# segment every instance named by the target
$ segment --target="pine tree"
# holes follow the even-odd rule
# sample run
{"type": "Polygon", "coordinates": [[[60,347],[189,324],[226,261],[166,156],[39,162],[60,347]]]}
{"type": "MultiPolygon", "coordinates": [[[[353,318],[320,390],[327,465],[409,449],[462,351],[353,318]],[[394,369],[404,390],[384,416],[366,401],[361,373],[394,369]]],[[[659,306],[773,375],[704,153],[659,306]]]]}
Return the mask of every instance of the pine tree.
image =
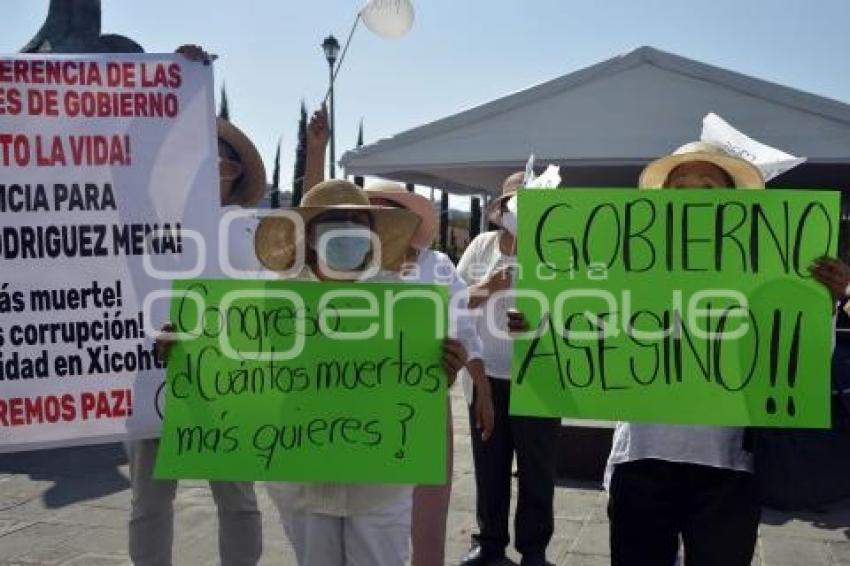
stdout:
{"type": "Polygon", "coordinates": [[[222,83],[220,104],[219,113],[219,117],[225,120],[229,121],[230,119],[229,109],[228,102],[225,85],[222,83]]]}
{"type": "Polygon", "coordinates": [[[480,232],[482,211],[481,206],[481,200],[477,197],[473,197],[471,203],[471,208],[469,232],[470,240],[474,239],[480,232]]]}
{"type": "Polygon", "coordinates": [[[440,219],[439,232],[440,248],[445,254],[448,250],[449,219],[449,197],[447,189],[442,189],[441,193],[440,210],[439,221],[440,219]]]}
{"type": "Polygon", "coordinates": [[[292,197],[291,206],[294,207],[299,205],[303,194],[303,180],[306,170],[307,146],[307,110],[303,98],[301,104],[301,111],[298,132],[298,140],[295,159],[292,197]]]}
{"type": "MultiPolygon", "coordinates": [[[[363,135],[363,122],[362,117],[359,126],[359,130],[357,144],[358,148],[362,146],[364,142],[363,135]]],[[[354,176],[354,184],[362,188],[364,187],[364,177],[360,176],[354,176]]]]}
{"type": "Polygon", "coordinates": [[[275,157],[273,174],[272,176],[271,199],[271,208],[276,209],[281,207],[280,198],[279,182],[280,180],[280,162],[281,140],[279,139],[277,146],[275,157]]]}

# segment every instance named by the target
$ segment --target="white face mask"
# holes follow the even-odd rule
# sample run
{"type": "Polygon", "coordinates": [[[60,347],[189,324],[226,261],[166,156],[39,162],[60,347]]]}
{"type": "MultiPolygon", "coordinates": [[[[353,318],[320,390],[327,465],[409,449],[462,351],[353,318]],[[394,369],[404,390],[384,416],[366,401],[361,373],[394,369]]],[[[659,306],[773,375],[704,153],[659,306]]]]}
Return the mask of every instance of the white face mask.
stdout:
{"type": "Polygon", "coordinates": [[[516,203],[516,197],[512,196],[506,204],[507,210],[501,213],[500,222],[502,227],[512,235],[516,236],[517,228],[516,203]]]}
{"type": "Polygon", "coordinates": [[[318,243],[317,254],[320,261],[335,271],[345,272],[354,271],[362,267],[371,249],[371,231],[360,224],[349,222],[330,222],[320,224],[317,228],[318,243]]]}

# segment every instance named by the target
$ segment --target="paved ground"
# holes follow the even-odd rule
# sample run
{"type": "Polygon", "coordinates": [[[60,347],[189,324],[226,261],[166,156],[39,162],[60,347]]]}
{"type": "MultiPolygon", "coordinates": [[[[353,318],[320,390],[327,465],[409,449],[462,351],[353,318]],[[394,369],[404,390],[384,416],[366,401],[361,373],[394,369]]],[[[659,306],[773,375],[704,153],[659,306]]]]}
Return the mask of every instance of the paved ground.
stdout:
{"type": "MultiPolygon", "coordinates": [[[[127,536],[126,524],[129,499],[126,462],[121,446],[113,445],[0,456],[0,566],[101,566],[127,564],[126,552],[127,536]]],[[[766,566],[801,566],[850,565],[850,503],[817,514],[795,518],[771,512],[765,515],[755,564],[766,566]]],[[[559,565],[580,566],[601,566],[607,564],[607,526],[604,509],[605,495],[593,485],[560,485],[556,495],[556,532],[548,558],[559,565]]],[[[179,491],[177,503],[175,562],[176,566],[217,564],[215,511],[206,485],[198,482],[186,482],[179,491]]],[[[467,426],[462,411],[462,398],[455,397],[457,458],[447,554],[451,564],[466,551],[473,526],[474,488],[467,426]]],[[[265,546],[262,565],[290,565],[295,563],[265,492],[260,488],[264,516],[265,546]]]]}

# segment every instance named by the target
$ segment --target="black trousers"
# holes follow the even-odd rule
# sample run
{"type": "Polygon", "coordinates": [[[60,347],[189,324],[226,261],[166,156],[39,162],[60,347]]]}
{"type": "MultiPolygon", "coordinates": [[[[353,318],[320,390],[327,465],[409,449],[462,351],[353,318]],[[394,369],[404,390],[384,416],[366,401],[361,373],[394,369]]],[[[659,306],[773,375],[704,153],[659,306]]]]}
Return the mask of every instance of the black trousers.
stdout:
{"type": "MultiPolygon", "coordinates": [[[[552,418],[514,417],[509,415],[510,380],[488,378],[491,386],[495,417],[494,434],[485,442],[473,431],[472,444],[477,492],[476,507],[480,532],[476,538],[486,555],[501,556],[510,541],[508,525],[510,510],[512,461],[516,452],[518,472],[518,496],[515,523],[516,549],[526,558],[543,558],[553,532],[553,508],[556,444],[560,421],[552,418]]],[[[474,412],[470,410],[471,429],[475,431],[474,412]]]]}
{"type": "Polygon", "coordinates": [[[700,465],[645,459],[617,465],[612,476],[609,495],[610,542],[613,566],[653,566],[674,565],[680,538],[683,542],[686,566],[750,566],[753,557],[760,517],[760,506],[756,498],[752,474],[700,465]]]}

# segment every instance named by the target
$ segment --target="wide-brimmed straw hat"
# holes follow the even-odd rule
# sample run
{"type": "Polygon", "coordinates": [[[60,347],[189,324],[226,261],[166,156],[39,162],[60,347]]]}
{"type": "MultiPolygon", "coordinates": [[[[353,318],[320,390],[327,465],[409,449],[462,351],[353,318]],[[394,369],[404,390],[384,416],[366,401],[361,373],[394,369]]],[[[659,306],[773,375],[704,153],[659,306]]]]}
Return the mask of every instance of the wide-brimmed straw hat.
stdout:
{"type": "MultiPolygon", "coordinates": [[[[420,219],[415,213],[405,209],[373,206],[369,202],[366,192],[350,182],[343,180],[329,180],[316,185],[306,193],[299,206],[287,211],[300,215],[306,229],[310,221],[326,212],[340,210],[359,210],[368,212],[373,220],[373,231],[381,242],[380,256],[382,268],[398,272],[403,262],[412,237],[419,225],[420,219]]],[[[296,246],[305,246],[305,233],[296,233],[295,224],[291,218],[275,214],[264,217],[258,224],[255,235],[255,249],[257,257],[266,268],[275,271],[284,271],[291,268],[296,256],[296,246]]]]}
{"type": "Polygon", "coordinates": [[[427,249],[432,245],[436,238],[439,226],[433,205],[429,199],[417,193],[407,191],[401,184],[390,182],[378,182],[366,187],[365,191],[370,199],[380,198],[389,200],[416,214],[420,218],[421,222],[409,244],[418,249],[427,249]]]}
{"type": "Polygon", "coordinates": [[[762,174],[756,166],[745,160],[732,156],[716,145],[708,142],[691,142],[677,149],[672,154],[653,161],[642,172],[639,181],[639,188],[644,189],[659,189],[663,188],[671,172],[678,166],[685,163],[702,161],[716,165],[725,171],[732,179],[736,189],[764,189],[764,180],[762,174]]]}
{"type": "Polygon", "coordinates": [[[523,184],[525,180],[525,171],[519,171],[510,175],[503,181],[502,188],[502,194],[489,203],[486,212],[488,220],[497,225],[501,226],[501,206],[502,202],[512,197],[523,184]]]}
{"type": "Polygon", "coordinates": [[[233,185],[231,195],[232,203],[244,206],[250,206],[259,203],[264,198],[266,187],[266,171],[261,157],[257,149],[251,141],[242,131],[227,120],[217,117],[217,136],[235,150],[242,167],[242,175],[233,185]]]}

